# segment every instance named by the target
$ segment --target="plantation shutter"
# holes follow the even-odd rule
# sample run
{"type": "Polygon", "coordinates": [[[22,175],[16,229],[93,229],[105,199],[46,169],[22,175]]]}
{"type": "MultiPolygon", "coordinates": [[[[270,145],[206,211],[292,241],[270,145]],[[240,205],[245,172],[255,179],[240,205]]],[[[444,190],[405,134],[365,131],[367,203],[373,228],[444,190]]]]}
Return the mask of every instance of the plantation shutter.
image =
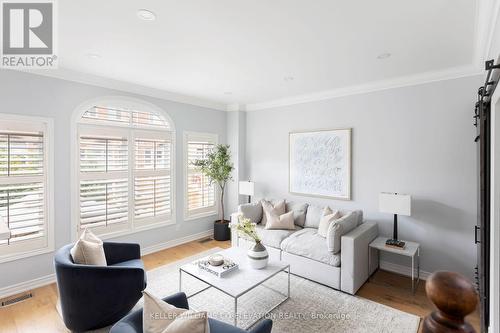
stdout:
{"type": "Polygon", "coordinates": [[[188,135],[187,146],[187,203],[187,212],[188,216],[195,216],[201,214],[214,213],[216,209],[215,196],[215,184],[210,184],[210,179],[206,176],[196,167],[193,164],[196,160],[205,159],[208,153],[212,151],[215,145],[216,138],[209,136],[188,135]]]}
{"type": "Polygon", "coordinates": [[[111,234],[131,231],[171,222],[173,206],[172,187],[172,135],[170,123],[158,113],[100,106],[94,106],[84,112],[78,126],[79,154],[78,204],[79,212],[79,230],[86,227],[92,227],[97,234],[111,234]]]}
{"type": "Polygon", "coordinates": [[[44,136],[43,132],[27,133],[16,133],[0,132],[0,215],[12,233],[9,240],[0,242],[0,244],[12,244],[20,241],[44,237],[46,233],[45,177],[45,163],[44,136]]]}
{"type": "Polygon", "coordinates": [[[93,227],[105,227],[128,222],[128,194],[129,190],[128,173],[128,140],[125,133],[120,136],[105,136],[100,132],[96,131],[94,135],[81,135],[79,139],[79,161],[80,171],[79,194],[79,210],[80,228],[93,227]]]}
{"type": "Polygon", "coordinates": [[[150,134],[147,138],[142,138],[139,133],[135,141],[135,159],[134,182],[134,206],[135,218],[140,219],[165,215],[170,215],[172,203],[171,198],[171,140],[158,138],[163,135],[155,137],[150,134]]]}

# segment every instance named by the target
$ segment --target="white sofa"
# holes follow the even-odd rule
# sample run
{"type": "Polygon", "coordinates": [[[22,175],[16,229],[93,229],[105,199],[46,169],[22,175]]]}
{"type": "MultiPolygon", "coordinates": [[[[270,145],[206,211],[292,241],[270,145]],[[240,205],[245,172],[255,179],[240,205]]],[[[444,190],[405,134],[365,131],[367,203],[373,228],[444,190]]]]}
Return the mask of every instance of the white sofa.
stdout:
{"type": "MultiPolygon", "coordinates": [[[[299,204],[287,201],[286,212],[294,210],[295,230],[267,230],[260,223],[262,219],[262,204],[256,203],[239,205],[238,212],[231,215],[231,223],[237,223],[239,213],[257,223],[257,231],[268,251],[271,260],[281,260],[290,264],[292,273],[353,295],[360,288],[377,267],[377,251],[369,251],[369,243],[379,235],[376,223],[363,221],[362,211],[346,211],[340,210],[341,216],[347,216],[356,220],[352,229],[341,236],[340,252],[335,254],[328,249],[326,239],[318,234],[317,230],[321,216],[318,212],[321,207],[305,204],[299,204]],[[368,255],[372,255],[370,269],[368,265],[368,255]]],[[[247,249],[251,247],[253,243],[239,236],[236,230],[232,227],[232,246],[239,246],[247,249]]]]}

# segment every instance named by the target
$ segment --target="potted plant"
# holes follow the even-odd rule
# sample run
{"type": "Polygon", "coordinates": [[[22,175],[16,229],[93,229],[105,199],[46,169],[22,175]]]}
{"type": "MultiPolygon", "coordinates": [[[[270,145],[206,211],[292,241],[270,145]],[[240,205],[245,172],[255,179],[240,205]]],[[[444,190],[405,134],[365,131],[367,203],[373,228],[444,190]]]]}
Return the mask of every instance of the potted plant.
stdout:
{"type": "Polygon", "coordinates": [[[261,269],[266,267],[268,263],[268,254],[267,250],[261,242],[261,238],[256,231],[256,224],[252,222],[242,214],[238,214],[238,223],[231,225],[231,228],[235,228],[240,235],[244,238],[255,242],[254,246],[249,249],[247,253],[249,265],[255,269],[261,269]]]}
{"type": "Polygon", "coordinates": [[[231,155],[229,150],[230,146],[219,144],[212,151],[208,153],[205,159],[200,159],[193,162],[193,165],[199,168],[201,172],[209,178],[211,184],[216,184],[219,189],[219,195],[220,203],[219,210],[220,220],[214,221],[214,239],[220,241],[230,240],[229,221],[225,219],[224,210],[224,196],[227,183],[232,179],[231,174],[234,168],[232,162],[230,161],[231,155]]]}

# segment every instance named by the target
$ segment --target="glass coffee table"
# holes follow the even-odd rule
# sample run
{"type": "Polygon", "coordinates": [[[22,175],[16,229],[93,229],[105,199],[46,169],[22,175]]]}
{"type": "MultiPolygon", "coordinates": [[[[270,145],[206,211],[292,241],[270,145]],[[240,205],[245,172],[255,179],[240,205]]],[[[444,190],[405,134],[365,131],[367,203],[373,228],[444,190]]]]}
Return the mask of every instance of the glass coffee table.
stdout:
{"type": "Polygon", "coordinates": [[[250,291],[267,281],[281,272],[287,272],[287,293],[285,294],[275,290],[274,291],[280,294],[284,297],[279,303],[264,311],[260,311],[261,315],[243,328],[246,329],[252,326],[262,318],[290,298],[290,265],[279,261],[269,261],[268,266],[261,270],[252,269],[247,263],[247,255],[245,250],[237,247],[233,247],[219,252],[217,252],[227,258],[231,259],[239,265],[238,269],[229,273],[225,276],[220,278],[201,269],[197,266],[196,261],[185,265],[181,266],[179,270],[179,291],[182,291],[182,276],[186,274],[203,282],[208,286],[188,296],[188,298],[194,297],[210,288],[214,288],[234,299],[234,325],[238,327],[238,299],[250,291]]]}

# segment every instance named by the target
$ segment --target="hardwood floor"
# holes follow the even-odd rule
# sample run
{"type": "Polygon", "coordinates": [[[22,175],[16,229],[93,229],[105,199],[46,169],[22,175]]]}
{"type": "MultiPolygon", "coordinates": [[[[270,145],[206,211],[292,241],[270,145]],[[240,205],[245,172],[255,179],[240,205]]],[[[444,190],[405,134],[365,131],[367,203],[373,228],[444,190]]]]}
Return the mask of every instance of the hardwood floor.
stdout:
{"type": "MultiPolygon", "coordinates": [[[[33,290],[33,298],[0,309],[0,333],[49,333],[68,332],[56,310],[57,296],[56,284],[52,284],[33,290]]],[[[432,311],[432,306],[425,296],[424,282],[420,283],[414,296],[410,289],[410,279],[393,273],[379,271],[357,292],[358,296],[410,313],[423,317],[432,311]]],[[[206,241],[194,241],[142,257],[146,268],[150,270],[212,248],[217,247],[226,248],[230,247],[230,242],[219,242],[212,240],[206,241]]],[[[479,333],[479,314],[475,313],[468,318],[479,333]]]]}

